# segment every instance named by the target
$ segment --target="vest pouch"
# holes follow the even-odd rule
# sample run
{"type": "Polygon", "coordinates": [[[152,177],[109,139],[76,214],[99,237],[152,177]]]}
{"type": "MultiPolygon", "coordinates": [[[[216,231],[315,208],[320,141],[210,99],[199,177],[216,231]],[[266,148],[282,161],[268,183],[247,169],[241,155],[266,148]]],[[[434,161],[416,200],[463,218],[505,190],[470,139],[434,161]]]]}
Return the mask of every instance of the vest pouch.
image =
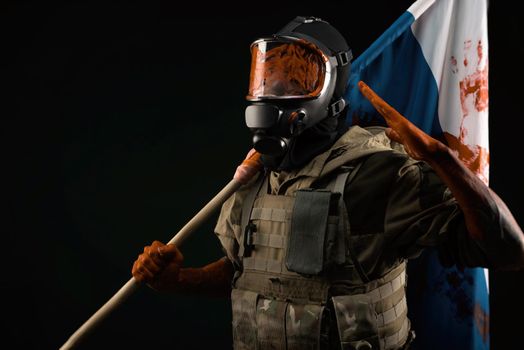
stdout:
{"type": "Polygon", "coordinates": [[[380,342],[378,332],[377,317],[371,297],[365,294],[357,294],[355,295],[345,295],[332,297],[333,305],[335,312],[337,325],[341,347],[344,350],[363,350],[380,349],[380,342]]]}
{"type": "Polygon", "coordinates": [[[328,223],[332,192],[325,190],[301,189],[296,191],[296,195],[291,219],[291,223],[286,258],[286,266],[288,270],[301,274],[308,275],[317,275],[324,271],[326,266],[332,259],[330,258],[331,252],[325,249],[333,250],[336,246],[334,243],[336,232],[332,229],[328,231],[328,223]]]}
{"type": "Polygon", "coordinates": [[[286,314],[288,303],[285,301],[268,298],[260,296],[257,303],[256,310],[256,322],[257,346],[250,349],[271,349],[282,350],[286,349],[286,314]]]}
{"type": "Polygon", "coordinates": [[[267,298],[255,292],[234,288],[232,292],[233,340],[235,350],[277,349],[298,350],[318,350],[321,332],[321,322],[325,307],[320,304],[304,304],[271,298],[267,298]]]}
{"type": "Polygon", "coordinates": [[[286,330],[286,350],[315,350],[319,349],[320,343],[322,318],[325,307],[321,305],[311,304],[306,304],[288,303],[286,313],[286,320],[285,324],[286,330]]]}
{"type": "Polygon", "coordinates": [[[257,335],[256,312],[258,297],[257,293],[250,291],[236,289],[232,289],[231,297],[232,307],[232,326],[234,349],[237,350],[251,350],[257,348],[257,335]]]}

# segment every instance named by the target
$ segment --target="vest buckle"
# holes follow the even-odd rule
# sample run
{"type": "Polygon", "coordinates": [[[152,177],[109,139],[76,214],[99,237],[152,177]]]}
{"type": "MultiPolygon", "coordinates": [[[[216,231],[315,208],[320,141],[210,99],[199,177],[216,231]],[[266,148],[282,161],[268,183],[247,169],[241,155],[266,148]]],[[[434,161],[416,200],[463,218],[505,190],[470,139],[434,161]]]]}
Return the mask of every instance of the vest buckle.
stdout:
{"type": "Polygon", "coordinates": [[[245,227],[243,244],[244,248],[244,256],[246,257],[250,256],[255,246],[254,244],[253,233],[257,231],[256,225],[252,222],[250,221],[246,227],[245,227]]]}

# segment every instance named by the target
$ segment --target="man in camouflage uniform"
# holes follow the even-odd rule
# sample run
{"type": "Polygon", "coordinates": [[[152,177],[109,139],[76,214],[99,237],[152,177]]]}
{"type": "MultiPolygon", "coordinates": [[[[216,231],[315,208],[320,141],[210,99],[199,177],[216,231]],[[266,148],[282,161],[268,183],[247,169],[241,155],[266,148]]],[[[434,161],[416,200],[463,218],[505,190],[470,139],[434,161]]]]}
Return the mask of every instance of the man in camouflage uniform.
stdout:
{"type": "Polygon", "coordinates": [[[254,136],[254,146],[262,155],[265,171],[254,177],[224,204],[215,231],[227,256],[201,268],[181,268],[183,256],[176,247],[156,241],[146,247],[133,266],[133,276],[158,291],[231,295],[233,311],[233,337],[235,349],[406,349],[414,338],[407,315],[405,266],[408,259],[418,257],[425,247],[437,247],[443,263],[469,267],[478,266],[502,269],[518,269],[524,267],[524,244],[522,231],[501,199],[464,166],[447,146],[425,134],[374,94],[363,82],[359,84],[361,91],[384,117],[390,128],[345,126],[345,103],[342,98],[347,82],[351,56],[348,46],[338,31],[321,19],[297,17],[274,36],[255,41],[252,46],[252,68],[246,122],[254,136]]]}

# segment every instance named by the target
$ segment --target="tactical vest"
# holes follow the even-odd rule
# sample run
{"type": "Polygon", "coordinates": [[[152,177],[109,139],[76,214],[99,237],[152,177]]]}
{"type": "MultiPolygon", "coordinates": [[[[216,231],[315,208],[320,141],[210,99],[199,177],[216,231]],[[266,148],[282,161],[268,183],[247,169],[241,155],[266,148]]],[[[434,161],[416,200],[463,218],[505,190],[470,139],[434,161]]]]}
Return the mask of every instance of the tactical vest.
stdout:
{"type": "Polygon", "coordinates": [[[337,349],[401,349],[411,335],[405,294],[406,278],[404,261],[377,279],[369,280],[360,266],[351,245],[348,214],[344,200],[344,190],[358,172],[358,167],[340,167],[323,188],[312,188],[312,183],[299,184],[291,195],[280,195],[268,194],[267,178],[259,180],[245,199],[242,211],[242,225],[244,232],[240,240],[239,256],[242,262],[242,269],[235,274],[232,293],[233,327],[234,349],[288,349],[321,349],[333,346],[334,337],[337,349]]]}

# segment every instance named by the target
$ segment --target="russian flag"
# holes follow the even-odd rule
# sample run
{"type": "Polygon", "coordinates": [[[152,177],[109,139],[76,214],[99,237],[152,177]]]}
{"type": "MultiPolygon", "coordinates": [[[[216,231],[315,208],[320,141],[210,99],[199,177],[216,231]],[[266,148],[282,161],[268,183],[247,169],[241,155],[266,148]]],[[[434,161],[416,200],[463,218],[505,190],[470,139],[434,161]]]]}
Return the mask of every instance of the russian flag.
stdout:
{"type": "MultiPolygon", "coordinates": [[[[366,82],[380,96],[427,133],[444,140],[454,149],[465,164],[487,183],[489,176],[488,113],[488,63],[487,0],[418,0],[385,31],[367,50],[354,60],[346,97],[350,107],[347,120],[349,124],[368,125],[384,124],[383,120],[367,100],[360,94],[357,84],[360,79],[366,82]]],[[[419,258],[410,261],[408,291],[409,315],[416,333],[414,349],[489,349],[489,303],[487,270],[481,268],[467,269],[445,268],[440,264],[435,251],[429,250],[419,258]]]]}

